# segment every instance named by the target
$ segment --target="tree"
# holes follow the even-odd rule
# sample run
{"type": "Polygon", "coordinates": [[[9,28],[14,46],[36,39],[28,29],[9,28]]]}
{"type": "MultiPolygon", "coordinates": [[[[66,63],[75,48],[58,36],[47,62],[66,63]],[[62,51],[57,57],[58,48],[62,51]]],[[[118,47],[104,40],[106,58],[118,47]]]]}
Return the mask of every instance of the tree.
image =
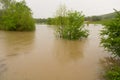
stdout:
{"type": "Polygon", "coordinates": [[[48,18],[46,22],[48,25],[55,25],[56,23],[55,22],[55,18],[48,18]]]}
{"type": "Polygon", "coordinates": [[[43,18],[44,19],[41,18],[37,18],[39,19],[35,19],[35,22],[39,24],[46,24],[47,23],[47,19],[43,18]]]}
{"type": "Polygon", "coordinates": [[[67,19],[66,21],[67,11],[67,9],[65,5],[60,5],[57,11],[56,10],[55,23],[57,25],[63,27],[65,26],[67,22],[66,23],[67,19]]]}
{"type": "Polygon", "coordinates": [[[4,30],[17,31],[30,31],[35,30],[35,23],[33,17],[32,19],[32,14],[30,8],[27,6],[26,5],[25,1],[17,2],[14,0],[10,2],[10,6],[9,4],[8,6],[5,10],[3,15],[2,16],[2,27],[0,27],[0,29],[4,30]]]}
{"type": "Polygon", "coordinates": [[[2,9],[4,9],[8,8],[10,4],[13,0],[0,0],[0,4],[2,4],[1,7],[2,5],[2,9]]]}
{"type": "Polygon", "coordinates": [[[56,15],[55,20],[57,27],[57,28],[56,32],[58,37],[66,39],[75,40],[83,38],[88,36],[88,31],[84,29],[84,24],[83,26],[84,22],[84,15],[82,15],[82,13],[75,11],[65,9],[67,8],[63,5],[61,6],[60,7],[57,11],[57,17],[56,15]]]}
{"type": "Polygon", "coordinates": [[[116,17],[108,24],[106,24],[106,25],[102,31],[101,36],[102,36],[101,41],[102,46],[107,50],[116,56],[119,56],[120,58],[120,14],[117,10],[116,12],[116,17]]]}
{"type": "Polygon", "coordinates": [[[100,21],[101,19],[101,17],[99,16],[92,16],[91,19],[91,21],[100,21]]]}

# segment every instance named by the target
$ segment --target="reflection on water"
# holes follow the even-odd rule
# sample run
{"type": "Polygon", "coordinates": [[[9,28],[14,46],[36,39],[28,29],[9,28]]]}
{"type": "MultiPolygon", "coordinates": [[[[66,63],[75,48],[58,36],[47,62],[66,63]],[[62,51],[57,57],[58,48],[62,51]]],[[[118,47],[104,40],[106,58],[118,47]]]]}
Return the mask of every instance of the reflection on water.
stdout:
{"type": "Polygon", "coordinates": [[[7,66],[5,57],[4,57],[0,55],[0,80],[1,80],[1,77],[6,70],[7,70],[7,66]]]}
{"type": "Polygon", "coordinates": [[[106,55],[105,54],[103,50],[99,45],[99,30],[101,30],[102,26],[100,25],[91,25],[91,24],[87,27],[90,31],[90,34],[88,38],[89,39],[84,40],[72,41],[67,40],[57,39],[54,37],[54,33],[53,28],[45,25],[36,25],[36,29],[38,29],[34,32],[12,32],[0,31],[0,57],[1,55],[0,59],[0,80],[95,80],[99,79],[98,77],[99,69],[100,71],[99,59],[106,55]]]}
{"type": "Polygon", "coordinates": [[[55,47],[54,45],[55,49],[54,47],[56,58],[59,59],[60,62],[62,63],[66,63],[71,61],[75,61],[78,60],[83,57],[84,45],[86,41],[85,39],[83,40],[73,41],[65,40],[59,39],[61,40],[57,40],[55,43],[55,47]]]}
{"type": "Polygon", "coordinates": [[[33,48],[34,47],[33,42],[34,44],[34,35],[35,37],[34,32],[5,32],[4,35],[5,38],[4,43],[5,52],[4,53],[8,56],[13,56],[26,53],[29,53],[29,50],[33,48]]]}

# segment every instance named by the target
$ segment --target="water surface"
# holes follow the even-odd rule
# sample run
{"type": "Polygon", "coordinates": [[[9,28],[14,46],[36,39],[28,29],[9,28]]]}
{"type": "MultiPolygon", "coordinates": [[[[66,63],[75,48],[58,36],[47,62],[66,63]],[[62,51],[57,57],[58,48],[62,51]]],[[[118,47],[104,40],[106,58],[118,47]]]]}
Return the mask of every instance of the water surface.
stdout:
{"type": "Polygon", "coordinates": [[[43,25],[36,25],[36,29],[37,28],[35,32],[12,32],[0,31],[0,80],[99,80],[100,70],[101,72],[100,59],[102,59],[106,55],[103,49],[99,45],[100,40],[99,36],[99,32],[103,26],[99,25],[92,25],[92,24],[87,27],[89,29],[90,33],[89,37],[87,39],[81,40],[72,41],[60,39],[56,39],[54,35],[54,32],[51,26],[43,25]]]}

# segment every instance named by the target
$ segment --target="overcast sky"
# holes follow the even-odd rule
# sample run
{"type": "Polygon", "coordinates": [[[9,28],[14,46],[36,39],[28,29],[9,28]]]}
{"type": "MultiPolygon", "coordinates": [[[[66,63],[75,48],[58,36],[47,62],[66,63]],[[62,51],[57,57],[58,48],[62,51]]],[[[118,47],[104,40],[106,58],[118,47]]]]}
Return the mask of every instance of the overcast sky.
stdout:
{"type": "Polygon", "coordinates": [[[86,16],[97,15],[104,14],[108,13],[113,12],[113,8],[118,9],[116,10],[120,10],[120,0],[25,0],[27,4],[31,9],[33,13],[33,16],[36,18],[44,18],[53,17],[57,8],[58,8],[60,4],[64,4],[66,5],[68,9],[74,9],[72,10],[82,11],[86,16]]]}

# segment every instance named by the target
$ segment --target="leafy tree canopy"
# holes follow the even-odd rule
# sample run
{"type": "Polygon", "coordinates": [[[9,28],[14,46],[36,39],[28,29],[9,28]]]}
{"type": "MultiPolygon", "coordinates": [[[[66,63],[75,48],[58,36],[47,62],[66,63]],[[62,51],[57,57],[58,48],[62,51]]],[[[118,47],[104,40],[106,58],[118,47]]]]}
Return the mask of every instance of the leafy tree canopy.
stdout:
{"type": "Polygon", "coordinates": [[[25,1],[22,1],[18,2],[14,0],[9,0],[11,1],[8,0],[4,1],[3,2],[1,1],[5,7],[6,8],[3,7],[4,10],[5,8],[4,13],[2,16],[2,21],[1,19],[2,23],[1,21],[2,26],[0,26],[0,29],[4,30],[17,31],[30,31],[35,30],[35,25],[33,17],[32,19],[32,14],[30,8],[26,5],[25,1]]]}

